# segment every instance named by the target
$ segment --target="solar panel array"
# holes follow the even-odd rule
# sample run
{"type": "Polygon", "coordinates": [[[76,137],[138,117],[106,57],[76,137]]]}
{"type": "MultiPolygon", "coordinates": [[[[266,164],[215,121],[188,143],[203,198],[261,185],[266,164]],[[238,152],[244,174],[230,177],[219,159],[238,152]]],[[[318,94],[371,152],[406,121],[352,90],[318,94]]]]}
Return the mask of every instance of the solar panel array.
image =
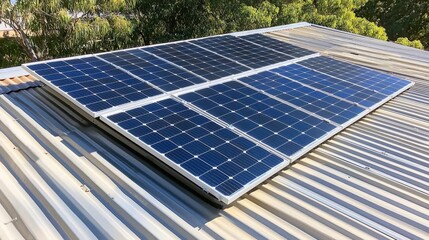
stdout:
{"type": "Polygon", "coordinates": [[[200,77],[180,68],[170,64],[169,63],[139,49],[134,49],[132,50],[102,54],[99,57],[125,70],[165,91],[170,91],[205,82],[205,80],[200,77]]]}
{"type": "Polygon", "coordinates": [[[226,196],[231,195],[253,180],[263,175],[272,168],[286,161],[285,160],[259,146],[255,143],[212,121],[199,113],[172,99],[167,99],[161,101],[109,116],[108,119],[118,127],[128,132],[136,142],[148,150],[160,155],[169,160],[170,166],[181,169],[190,177],[200,179],[226,196]]]}
{"type": "Polygon", "coordinates": [[[179,97],[243,132],[252,137],[289,157],[291,157],[299,151],[317,140],[321,138],[336,127],[317,117],[309,114],[283,103],[255,90],[235,81],[232,81],[183,95],[179,97]]]}
{"type": "Polygon", "coordinates": [[[304,85],[298,81],[294,81],[290,78],[284,77],[276,72],[284,73],[281,68],[279,68],[274,70],[261,73],[239,79],[241,81],[249,85],[279,99],[283,100],[293,105],[298,108],[301,108],[338,124],[344,124],[365,111],[365,109],[345,100],[328,94],[316,89],[304,85]]]}
{"type": "Polygon", "coordinates": [[[28,68],[47,83],[59,92],[78,104],[78,106],[90,113],[95,113],[125,104],[151,97],[163,93],[150,85],[117,68],[113,65],[105,62],[95,57],[83,57],[81,58],[55,61],[37,64],[28,65],[28,68]]]}
{"type": "Polygon", "coordinates": [[[208,80],[213,80],[218,79],[250,70],[250,68],[212,52],[201,48],[193,44],[186,42],[179,43],[176,43],[144,48],[144,50],[183,68],[208,80]]]}
{"type": "Polygon", "coordinates": [[[90,115],[101,120],[172,168],[225,204],[229,204],[322,142],[412,85],[411,82],[362,67],[320,56],[314,52],[259,34],[239,36],[227,35],[139,48],[24,65],[28,70],[90,115]]]}
{"type": "Polygon", "coordinates": [[[245,35],[240,37],[240,38],[248,41],[258,45],[268,47],[278,52],[280,52],[288,55],[294,57],[301,57],[313,54],[316,53],[309,50],[295,46],[296,45],[289,44],[279,40],[260,34],[253,34],[249,35],[245,35]]]}
{"type": "Polygon", "coordinates": [[[192,43],[233,60],[239,63],[249,67],[255,69],[274,64],[288,60],[293,59],[293,57],[273,50],[265,47],[260,46],[236,37],[232,36],[223,36],[219,37],[214,37],[205,39],[190,41],[192,43]]]}

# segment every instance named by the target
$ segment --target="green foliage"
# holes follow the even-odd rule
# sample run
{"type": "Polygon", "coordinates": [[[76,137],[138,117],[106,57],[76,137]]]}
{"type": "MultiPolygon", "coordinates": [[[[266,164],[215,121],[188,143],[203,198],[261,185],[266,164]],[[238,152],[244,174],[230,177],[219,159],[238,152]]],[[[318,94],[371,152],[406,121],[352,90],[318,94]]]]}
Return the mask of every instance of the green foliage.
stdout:
{"type": "Polygon", "coordinates": [[[387,36],[384,29],[369,21],[363,18],[357,17],[354,12],[356,9],[361,7],[367,0],[295,0],[291,1],[286,1],[280,5],[280,10],[281,8],[276,25],[291,23],[292,22],[305,21],[354,33],[369,36],[383,40],[387,40],[387,36]]]}
{"type": "Polygon", "coordinates": [[[250,6],[243,4],[240,7],[238,11],[240,17],[237,20],[237,29],[244,30],[254,29],[272,26],[273,22],[274,22],[279,11],[279,8],[275,5],[267,1],[265,1],[260,4],[256,6],[250,6]]]}
{"type": "MultiPolygon", "coordinates": [[[[305,21],[343,30],[380,39],[387,40],[387,35],[385,29],[377,25],[380,19],[370,20],[355,15],[355,11],[365,5],[380,1],[368,0],[190,0],[38,0],[17,0],[15,4],[2,0],[0,7],[0,21],[4,21],[13,26],[18,37],[13,38],[16,42],[17,52],[24,53],[29,59],[38,60],[76,55],[158,43],[199,37],[236,31],[259,28],[305,21]]],[[[394,0],[386,0],[386,2],[397,2],[394,0]]]]}
{"type": "Polygon", "coordinates": [[[23,63],[27,62],[31,60],[23,51],[19,51],[20,47],[18,43],[9,37],[5,37],[7,38],[0,38],[0,68],[5,68],[10,67],[17,66],[23,63]]]}
{"type": "Polygon", "coordinates": [[[393,40],[402,37],[406,36],[410,39],[415,40],[420,40],[423,45],[427,48],[429,48],[429,1],[425,0],[369,0],[367,4],[358,11],[359,15],[364,17],[371,21],[376,23],[385,27],[389,38],[393,40]]]}
{"type": "Polygon", "coordinates": [[[10,3],[10,1],[2,1],[0,19],[2,21],[13,27],[18,36],[15,40],[32,60],[40,60],[101,51],[106,49],[110,50],[132,46],[139,44],[139,39],[131,39],[131,35],[134,31],[135,19],[128,17],[135,4],[135,0],[76,0],[72,1],[60,0],[17,0],[15,4],[10,3]]]}
{"type": "Polygon", "coordinates": [[[398,38],[396,41],[396,43],[407,46],[412,47],[419,49],[424,49],[424,47],[422,43],[418,40],[411,41],[407,38],[398,38]]]}

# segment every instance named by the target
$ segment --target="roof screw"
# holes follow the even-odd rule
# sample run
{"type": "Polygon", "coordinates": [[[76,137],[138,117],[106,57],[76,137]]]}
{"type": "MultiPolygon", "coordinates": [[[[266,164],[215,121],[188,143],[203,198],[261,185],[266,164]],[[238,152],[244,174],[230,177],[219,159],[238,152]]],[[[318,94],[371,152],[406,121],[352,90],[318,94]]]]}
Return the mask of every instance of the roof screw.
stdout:
{"type": "Polygon", "coordinates": [[[88,186],[84,185],[86,184],[81,184],[80,186],[83,191],[86,192],[90,192],[91,191],[88,186]]]}

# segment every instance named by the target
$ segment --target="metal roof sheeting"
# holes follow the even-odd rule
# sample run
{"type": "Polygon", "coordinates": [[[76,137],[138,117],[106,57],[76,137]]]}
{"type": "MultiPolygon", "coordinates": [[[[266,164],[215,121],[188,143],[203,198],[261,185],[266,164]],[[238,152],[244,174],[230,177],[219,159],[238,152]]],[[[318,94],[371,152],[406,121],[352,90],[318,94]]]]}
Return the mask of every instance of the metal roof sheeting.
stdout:
{"type": "MultiPolygon", "coordinates": [[[[44,88],[35,88],[0,96],[0,203],[0,237],[16,239],[24,238],[53,239],[59,238],[76,239],[110,238],[121,239],[143,238],[262,239],[358,238],[371,239],[408,238],[429,238],[429,82],[424,72],[413,69],[411,75],[403,74],[415,60],[427,68],[424,58],[429,58],[427,53],[411,49],[400,53],[396,45],[318,27],[305,27],[272,33],[278,37],[312,49],[330,49],[328,55],[343,54],[349,60],[363,64],[359,58],[334,49],[343,49],[344,41],[357,41],[362,47],[357,56],[364,56],[379,46],[384,48],[384,57],[394,53],[405,60],[395,68],[398,74],[418,76],[415,86],[326,142],[226,209],[216,209],[158,168],[86,120],[44,88]]],[[[397,60],[385,57],[379,68],[397,60]]]]}

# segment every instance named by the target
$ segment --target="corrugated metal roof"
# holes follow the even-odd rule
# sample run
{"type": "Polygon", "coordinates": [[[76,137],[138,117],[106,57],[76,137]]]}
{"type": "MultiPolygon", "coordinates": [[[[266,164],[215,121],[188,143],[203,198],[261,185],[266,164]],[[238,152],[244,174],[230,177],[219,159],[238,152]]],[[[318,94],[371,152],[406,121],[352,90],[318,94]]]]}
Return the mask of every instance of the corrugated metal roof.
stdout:
{"type": "Polygon", "coordinates": [[[306,27],[274,33],[281,38],[333,56],[408,76],[418,82],[415,86],[325,143],[226,209],[218,209],[209,204],[161,170],[86,120],[54,96],[45,88],[35,88],[0,96],[0,204],[0,236],[13,239],[24,238],[53,239],[58,238],[113,238],[117,239],[146,238],[224,238],[235,239],[256,238],[261,239],[292,238],[355,238],[374,239],[397,238],[429,238],[429,84],[426,73],[428,53],[320,27],[306,27]],[[377,58],[377,65],[369,64],[365,57],[372,54],[377,58]],[[416,62],[423,67],[417,69],[416,62]]]}

